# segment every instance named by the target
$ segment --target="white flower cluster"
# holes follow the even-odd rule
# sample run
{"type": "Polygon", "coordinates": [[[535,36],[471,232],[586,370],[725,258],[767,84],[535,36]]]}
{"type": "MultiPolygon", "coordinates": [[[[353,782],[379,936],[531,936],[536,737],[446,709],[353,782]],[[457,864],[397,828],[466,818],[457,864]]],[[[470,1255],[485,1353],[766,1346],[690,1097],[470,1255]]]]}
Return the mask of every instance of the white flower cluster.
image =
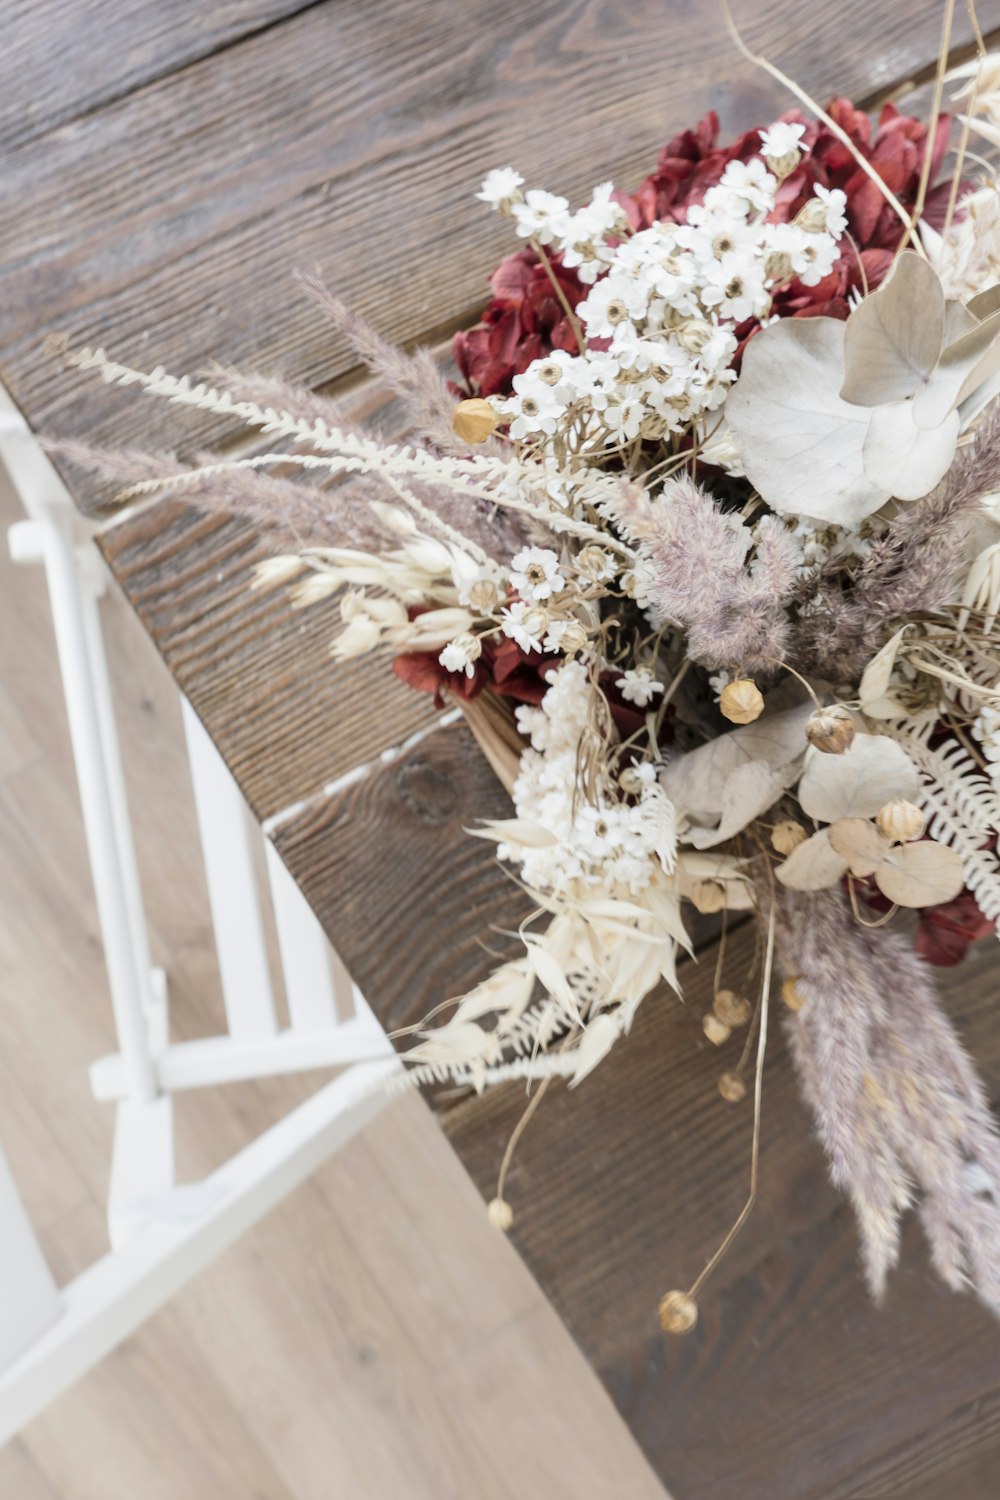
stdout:
{"type": "Polygon", "coordinates": [[[761,134],[764,157],[729,162],[719,183],[707,191],[703,204],[690,207],[685,224],[658,222],[632,235],[607,183],[600,186],[588,206],[571,215],[566,200],[533,188],[522,196],[519,175],[508,169],[489,174],[480,196],[514,218],[519,234],[558,249],[566,266],[594,288],[576,309],[589,344],[577,357],[556,350],[513,379],[514,395],[499,407],[514,439],[548,439],[558,431],[574,449],[598,449],[678,432],[723,403],[735,373],[731,367],[737,344],[734,327],[752,318],[767,320],[774,288],[795,278],[814,286],[833,269],[845,224],[843,192],[820,188],[794,222],[770,223],[779,181],[766,162],[795,157],[803,126],[780,122],[761,134]]]}
{"type": "Polygon", "coordinates": [[[498,846],[499,856],[520,865],[525,884],[541,892],[564,894],[581,885],[617,889],[636,895],[650,883],[657,869],[672,869],[676,846],[675,809],[657,782],[653,765],[646,763],[634,768],[635,800],[630,803],[609,788],[600,794],[596,804],[581,796],[578,785],[578,750],[589,719],[590,693],[587,671],[581,663],[569,661],[551,672],[549,688],[539,708],[520,706],[516,712],[519,729],[530,737],[531,747],[523,753],[513,795],[518,818],[552,840],[532,839],[531,845],[511,842],[498,846]]]}

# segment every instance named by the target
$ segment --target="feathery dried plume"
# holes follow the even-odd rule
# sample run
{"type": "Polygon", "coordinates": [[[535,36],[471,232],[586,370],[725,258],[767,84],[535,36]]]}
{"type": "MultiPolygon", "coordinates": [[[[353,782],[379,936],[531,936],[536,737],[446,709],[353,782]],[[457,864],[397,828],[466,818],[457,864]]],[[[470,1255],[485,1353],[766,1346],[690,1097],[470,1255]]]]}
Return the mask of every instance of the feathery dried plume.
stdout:
{"type": "Polygon", "coordinates": [[[920,1212],[937,1272],[952,1288],[973,1287],[984,1303],[1000,1313],[1000,1139],[980,1082],[934,990],[927,968],[903,938],[882,928],[865,928],[854,920],[843,893],[835,889],[814,895],[780,892],[779,953],[786,972],[804,999],[801,1009],[785,1021],[802,1092],[813,1111],[830,1162],[832,1181],[850,1195],[858,1216],[866,1275],[874,1297],[879,1297],[899,1253],[901,1216],[919,1194],[920,1212]]]}
{"type": "MultiPolygon", "coordinates": [[[[891,633],[894,622],[909,614],[932,611],[951,601],[963,559],[969,524],[983,497],[1000,486],[1000,406],[989,407],[971,445],[960,450],[946,477],[925,499],[901,508],[882,536],[875,541],[860,568],[849,600],[837,584],[821,582],[813,605],[796,625],[796,653],[814,672],[843,678],[858,674],[891,633]]],[[[831,573],[842,565],[834,562],[828,567],[831,573]]]]}
{"type": "Polygon", "coordinates": [[[344,431],[362,432],[361,428],[352,421],[338,402],[309,388],[258,372],[246,372],[234,367],[219,364],[212,366],[203,377],[212,383],[224,386],[236,400],[253,403],[261,407],[285,410],[300,420],[310,424],[321,422],[344,431]]]}
{"type": "Polygon", "coordinates": [[[452,417],[456,401],[430,351],[422,348],[409,355],[383,338],[367,320],[352,310],[315,275],[298,271],[295,278],[314,299],[339,331],[345,336],[360,359],[371,372],[384,380],[392,392],[402,400],[419,435],[440,452],[457,456],[467,456],[472,450],[456,436],[452,426],[452,417]]]}
{"type": "MultiPolygon", "coordinates": [[[[378,548],[386,545],[386,534],[379,525],[376,513],[366,506],[348,503],[350,490],[334,493],[254,469],[220,466],[208,455],[204,462],[212,466],[205,472],[168,454],[108,450],[69,440],[46,442],[48,452],[123,486],[160,480],[172,482],[173,494],[204,509],[244,516],[275,531],[288,534],[300,547],[337,543],[361,548],[378,548]]],[[[98,500],[88,508],[92,514],[107,510],[110,502],[98,500]]]]}
{"type": "Polygon", "coordinates": [[[773,671],[774,661],[785,655],[789,626],[783,605],[795,587],[796,547],[779,523],[769,519],[760,525],[755,563],[747,570],[745,562],[753,537],[737,515],[724,513],[714,499],[687,477],[665,482],[659,509],[661,520],[659,529],[642,542],[640,550],[649,560],[651,576],[650,597],[660,615],[680,623],[688,631],[690,657],[710,667],[764,674],[773,671]]]}

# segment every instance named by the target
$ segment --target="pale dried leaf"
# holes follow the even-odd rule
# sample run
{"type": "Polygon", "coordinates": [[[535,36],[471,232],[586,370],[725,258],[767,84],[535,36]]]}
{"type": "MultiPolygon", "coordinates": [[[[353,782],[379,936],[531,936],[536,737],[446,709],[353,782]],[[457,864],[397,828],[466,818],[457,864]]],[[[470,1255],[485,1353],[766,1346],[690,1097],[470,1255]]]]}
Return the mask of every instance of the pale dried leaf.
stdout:
{"type": "Polygon", "coordinates": [[[965,877],[961,858],[956,850],[929,840],[894,846],[887,854],[875,874],[875,881],[884,896],[898,905],[911,908],[934,906],[954,899],[964,887],[965,877]]]}
{"type": "Polygon", "coordinates": [[[877,719],[897,719],[906,715],[906,709],[888,690],[896,658],[907,627],[903,626],[891,637],[870,661],[862,676],[859,689],[860,707],[867,716],[877,719]]]}
{"type": "Polygon", "coordinates": [[[848,750],[838,755],[810,750],[798,789],[798,800],[804,812],[819,821],[829,823],[845,817],[872,818],[885,803],[896,798],[911,801],[916,799],[920,785],[917,771],[902,745],[887,736],[858,733],[848,750]]]}
{"type": "Polygon", "coordinates": [[[550,847],[556,843],[556,836],[541,826],[524,819],[509,819],[505,820],[484,820],[480,826],[465,831],[472,836],[490,839],[497,842],[532,848],[543,848],[550,847]]]}
{"type": "Polygon", "coordinates": [[[851,874],[860,878],[871,876],[881,865],[891,846],[891,841],[882,834],[875,824],[864,818],[847,817],[836,820],[827,831],[830,847],[846,861],[851,874]]]}
{"type": "Polygon", "coordinates": [[[862,455],[865,473],[874,484],[900,500],[911,501],[924,497],[939,483],[953,461],[961,424],[958,410],[946,410],[935,426],[922,427],[915,420],[917,404],[915,400],[878,406],[870,412],[870,424],[863,444],[862,455]]]}
{"type": "Polygon", "coordinates": [[[769,808],[796,778],[799,758],[805,749],[804,730],[811,709],[806,705],[764,718],[723,735],[670,763],[660,774],[661,784],[680,814],[690,825],[682,838],[699,849],[708,848],[731,836],[769,808]]]}
{"type": "Polygon", "coordinates": [[[574,1015],[578,1016],[577,1001],[560,964],[537,939],[525,939],[528,960],[535,974],[548,993],[561,1003],[574,1015]]]}
{"type": "Polygon", "coordinates": [[[821,317],[787,320],[770,325],[747,344],[740,376],[727,398],[725,413],[747,474],[766,502],[776,511],[787,514],[806,514],[833,524],[854,524],[874,513],[892,495],[892,486],[877,485],[865,472],[863,452],[872,410],[845,402],[838,393],[844,378],[844,322],[821,317]]]}
{"type": "Polygon", "coordinates": [[[613,1016],[608,1014],[600,1014],[592,1020],[586,1029],[575,1052],[576,1066],[568,1087],[574,1087],[596,1068],[609,1052],[621,1033],[620,1026],[613,1016]]]}
{"type": "Polygon", "coordinates": [[[846,325],[844,352],[844,380],[839,394],[846,402],[869,407],[900,401],[916,394],[930,379],[938,361],[943,341],[945,302],[940,280],[926,259],[912,251],[899,255],[890,276],[854,310],[846,325]]]}
{"type": "Polygon", "coordinates": [[[813,835],[795,848],[791,854],[775,871],[778,880],[789,889],[800,891],[814,891],[831,888],[839,882],[847,872],[848,866],[845,858],[833,851],[825,829],[813,835]]]}

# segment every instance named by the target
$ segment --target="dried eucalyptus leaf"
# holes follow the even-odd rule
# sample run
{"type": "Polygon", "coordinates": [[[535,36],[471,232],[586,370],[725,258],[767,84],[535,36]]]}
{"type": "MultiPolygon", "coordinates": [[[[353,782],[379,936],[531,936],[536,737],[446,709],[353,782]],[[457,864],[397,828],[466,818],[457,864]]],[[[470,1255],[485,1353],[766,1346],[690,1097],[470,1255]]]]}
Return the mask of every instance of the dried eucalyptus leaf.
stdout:
{"type": "Polygon", "coordinates": [[[849,404],[838,395],[844,376],[844,322],[821,317],[809,319],[791,319],[770,325],[747,344],[740,376],[727,398],[725,414],[747,475],[770,507],[783,514],[806,514],[832,524],[854,524],[874,513],[892,495],[892,488],[874,482],[864,470],[863,450],[872,414],[871,409],[849,404]]]}
{"type": "Polygon", "coordinates": [[[929,840],[895,846],[888,852],[875,874],[875,881],[884,896],[898,905],[910,908],[919,908],[937,905],[954,899],[964,887],[965,876],[961,858],[955,850],[929,840]]]}
{"type": "Polygon", "coordinates": [[[792,853],[775,871],[778,880],[789,889],[800,891],[816,891],[830,888],[836,885],[848,871],[847,861],[833,849],[824,828],[813,835],[795,848],[792,853]]]}
{"type": "Polygon", "coordinates": [[[919,397],[912,401],[887,404],[873,409],[862,451],[864,469],[868,479],[900,500],[908,501],[923,498],[939,483],[953,462],[961,424],[957,410],[946,410],[935,426],[920,427],[914,418],[919,397]]]}
{"type": "Polygon", "coordinates": [[[864,818],[846,817],[837,820],[827,831],[831,848],[846,861],[851,874],[860,878],[871,876],[876,872],[891,847],[891,843],[872,822],[864,818]]]}
{"type": "Polygon", "coordinates": [[[900,254],[888,279],[856,308],[846,324],[844,351],[844,380],[839,393],[844,401],[868,407],[900,401],[917,394],[930,379],[940,356],[944,334],[945,301],[940,279],[926,259],[912,251],[900,254]]]}
{"type": "Polygon", "coordinates": [[[886,736],[858,733],[848,750],[838,755],[810,751],[798,789],[798,799],[804,812],[821,822],[832,823],[843,817],[872,818],[887,801],[897,798],[912,801],[919,793],[919,775],[903,746],[886,736]]]}
{"type": "Polygon", "coordinates": [[[811,707],[803,705],[783,713],[770,715],[728,733],[676,759],[659,774],[662,787],[689,826],[682,839],[697,848],[706,849],[734,835],[769,808],[796,779],[799,758],[805,749],[804,729],[811,707]]]}

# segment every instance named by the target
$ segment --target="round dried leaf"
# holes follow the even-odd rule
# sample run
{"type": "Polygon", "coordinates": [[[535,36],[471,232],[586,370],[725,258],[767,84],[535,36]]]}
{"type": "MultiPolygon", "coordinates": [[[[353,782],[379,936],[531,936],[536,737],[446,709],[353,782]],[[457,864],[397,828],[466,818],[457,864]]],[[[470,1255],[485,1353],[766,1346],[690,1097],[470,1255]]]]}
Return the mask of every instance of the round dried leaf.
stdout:
{"type": "Polygon", "coordinates": [[[831,848],[845,860],[852,875],[865,878],[875,873],[891,846],[890,840],[885,837],[873,823],[864,818],[848,817],[837,820],[827,831],[831,848]]]}
{"type": "Polygon", "coordinates": [[[826,830],[821,830],[797,846],[789,856],[775,871],[778,880],[789,889],[801,891],[814,891],[832,888],[844,876],[848,868],[847,860],[831,848],[826,830]]]}
{"type": "Polygon", "coordinates": [[[876,883],[883,894],[898,905],[913,908],[933,906],[954,899],[964,887],[964,872],[961,860],[956,851],[933,841],[927,840],[893,847],[887,854],[875,874],[876,883]]]}
{"type": "Polygon", "coordinates": [[[821,822],[832,823],[843,817],[873,818],[885,803],[896,798],[914,801],[919,791],[919,776],[904,748],[889,736],[858,733],[850,747],[840,755],[823,755],[810,750],[798,790],[799,803],[807,814],[821,822]]]}

